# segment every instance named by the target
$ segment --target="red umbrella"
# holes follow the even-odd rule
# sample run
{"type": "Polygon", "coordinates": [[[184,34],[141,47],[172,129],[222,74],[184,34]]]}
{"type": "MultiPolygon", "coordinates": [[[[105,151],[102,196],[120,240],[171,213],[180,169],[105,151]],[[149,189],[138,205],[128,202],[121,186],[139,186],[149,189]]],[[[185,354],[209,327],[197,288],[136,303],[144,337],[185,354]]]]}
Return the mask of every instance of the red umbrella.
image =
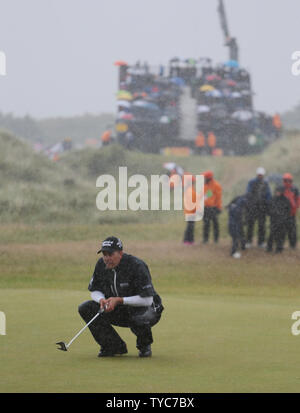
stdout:
{"type": "Polygon", "coordinates": [[[113,64],[116,66],[128,66],[128,63],[124,61],[117,61],[113,64]]]}
{"type": "Polygon", "coordinates": [[[229,79],[226,83],[227,85],[233,87],[237,85],[237,83],[231,79],[229,79]]]}
{"type": "Polygon", "coordinates": [[[130,113],[124,113],[125,114],[121,114],[119,117],[120,119],[127,120],[131,120],[133,119],[133,115],[130,113]]]}
{"type": "Polygon", "coordinates": [[[206,76],[206,80],[209,81],[220,81],[221,79],[221,77],[217,75],[214,74],[206,76]]]}

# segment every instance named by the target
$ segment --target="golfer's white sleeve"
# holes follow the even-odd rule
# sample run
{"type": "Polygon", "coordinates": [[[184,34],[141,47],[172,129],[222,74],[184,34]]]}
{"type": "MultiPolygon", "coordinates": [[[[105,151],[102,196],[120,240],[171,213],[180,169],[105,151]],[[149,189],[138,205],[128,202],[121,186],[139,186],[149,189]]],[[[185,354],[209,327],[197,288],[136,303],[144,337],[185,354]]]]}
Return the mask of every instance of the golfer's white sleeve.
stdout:
{"type": "Polygon", "coordinates": [[[139,295],[135,296],[125,297],[123,297],[123,304],[126,305],[139,307],[140,306],[149,306],[151,305],[153,301],[153,297],[142,297],[139,295]]]}
{"type": "Polygon", "coordinates": [[[91,296],[92,300],[98,303],[99,303],[100,299],[105,299],[105,298],[104,294],[100,291],[93,291],[92,293],[91,291],[91,296]]]}

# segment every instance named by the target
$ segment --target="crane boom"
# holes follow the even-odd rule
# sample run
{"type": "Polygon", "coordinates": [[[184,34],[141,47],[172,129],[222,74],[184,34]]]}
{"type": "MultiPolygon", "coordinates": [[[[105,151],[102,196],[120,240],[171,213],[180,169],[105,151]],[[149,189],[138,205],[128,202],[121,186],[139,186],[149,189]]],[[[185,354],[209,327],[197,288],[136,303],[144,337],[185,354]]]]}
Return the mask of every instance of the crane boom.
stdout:
{"type": "Polygon", "coordinates": [[[223,0],[219,0],[218,10],[220,17],[221,27],[224,33],[225,41],[225,45],[230,48],[229,49],[229,56],[230,60],[240,61],[239,60],[239,53],[236,38],[230,36],[225,10],[225,6],[224,5],[223,0]]]}

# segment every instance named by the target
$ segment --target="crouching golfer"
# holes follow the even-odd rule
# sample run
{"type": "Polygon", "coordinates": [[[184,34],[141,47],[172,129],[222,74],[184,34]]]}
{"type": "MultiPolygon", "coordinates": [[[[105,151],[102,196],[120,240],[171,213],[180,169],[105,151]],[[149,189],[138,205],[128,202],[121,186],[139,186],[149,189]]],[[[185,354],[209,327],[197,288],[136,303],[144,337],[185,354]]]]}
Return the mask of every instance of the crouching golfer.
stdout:
{"type": "Polygon", "coordinates": [[[126,344],[112,326],[128,327],[137,337],[137,347],[139,351],[139,357],[148,357],[152,355],[151,346],[153,339],[151,329],[160,319],[163,308],[160,297],[154,290],[149,269],[143,261],[134,256],[124,253],[121,240],[115,237],[109,237],[102,242],[102,246],[98,253],[103,252],[103,257],[98,260],[88,288],[91,293],[92,300],[82,303],[77,310],[86,323],[99,311],[99,307],[105,311],[90,324],[89,328],[96,342],[101,346],[98,357],[108,357],[128,353],[126,344]]]}

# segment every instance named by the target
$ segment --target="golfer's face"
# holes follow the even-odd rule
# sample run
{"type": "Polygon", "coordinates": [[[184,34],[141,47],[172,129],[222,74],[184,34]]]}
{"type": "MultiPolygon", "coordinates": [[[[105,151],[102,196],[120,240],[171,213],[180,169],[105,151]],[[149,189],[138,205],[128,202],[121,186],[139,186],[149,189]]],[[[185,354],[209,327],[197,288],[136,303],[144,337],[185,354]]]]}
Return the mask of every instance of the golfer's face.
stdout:
{"type": "Polygon", "coordinates": [[[115,268],[119,264],[122,257],[123,253],[122,251],[112,251],[114,252],[103,251],[103,259],[107,269],[111,269],[115,268]]]}

